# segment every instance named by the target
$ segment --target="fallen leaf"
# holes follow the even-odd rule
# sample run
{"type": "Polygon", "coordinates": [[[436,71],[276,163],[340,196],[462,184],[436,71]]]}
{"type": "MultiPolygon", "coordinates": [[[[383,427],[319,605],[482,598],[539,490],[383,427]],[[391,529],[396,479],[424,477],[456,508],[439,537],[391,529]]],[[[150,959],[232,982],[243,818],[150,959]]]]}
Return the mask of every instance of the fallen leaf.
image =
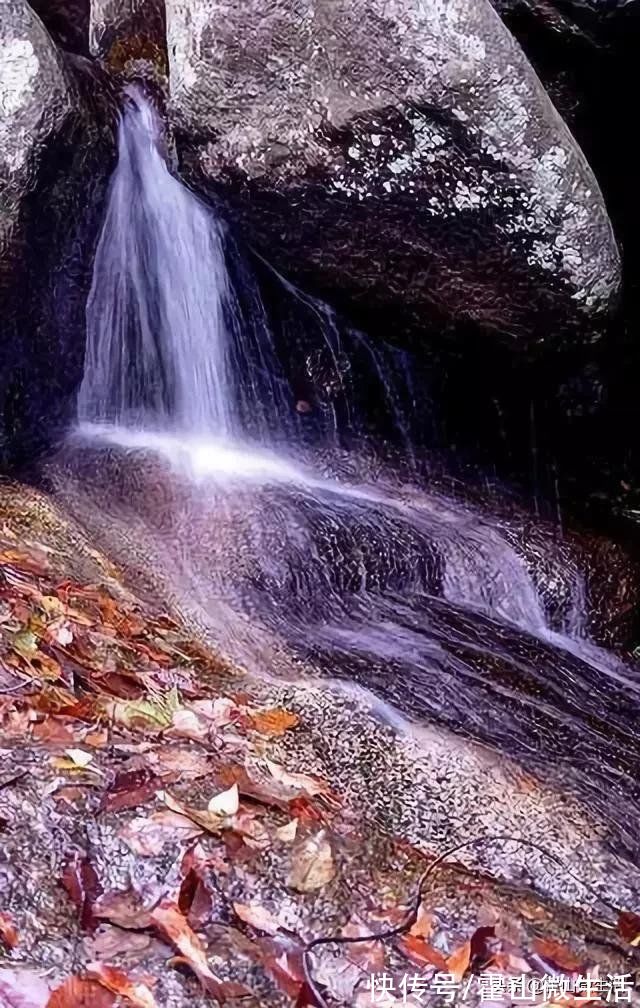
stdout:
{"type": "Polygon", "coordinates": [[[168,728],[172,723],[173,716],[181,707],[180,701],[176,688],[167,692],[152,694],[147,697],[133,700],[106,701],[105,709],[111,720],[130,728],[138,726],[144,729],[159,731],[168,728]]]}
{"type": "Polygon", "coordinates": [[[216,997],[223,1004],[226,996],[241,996],[249,991],[242,985],[223,982],[211,970],[201,941],[189,926],[187,921],[176,905],[164,900],[151,911],[151,918],[161,935],[173,945],[198,978],[205,991],[216,997]],[[233,989],[239,991],[237,995],[232,994],[233,989]]]}
{"type": "Polygon", "coordinates": [[[151,991],[147,985],[141,982],[132,980],[122,971],[114,967],[99,962],[89,963],[87,968],[88,976],[96,980],[109,991],[128,1000],[136,1008],[158,1008],[157,1003],[151,991]]]}
{"type": "MultiPolygon", "coordinates": [[[[370,974],[383,972],[385,963],[385,949],[382,942],[374,940],[367,941],[363,940],[346,946],[345,951],[350,961],[363,969],[370,974]]],[[[365,938],[375,930],[370,924],[366,924],[360,918],[355,917],[346,924],[342,931],[343,937],[365,938]]]]}
{"type": "Polygon", "coordinates": [[[401,936],[398,940],[398,947],[416,964],[421,966],[426,965],[433,965],[438,971],[445,972],[449,972],[447,960],[443,954],[426,942],[424,938],[420,936],[408,933],[401,936]]]}
{"type": "Polygon", "coordinates": [[[323,830],[306,838],[293,849],[292,856],[292,861],[287,881],[287,885],[301,892],[311,892],[321,888],[335,877],[336,871],[332,850],[327,831],[323,830]]]}
{"type": "Polygon", "coordinates": [[[116,998],[114,994],[108,991],[96,981],[87,978],[74,976],[69,978],[52,992],[45,1008],[113,1008],[116,998]]]}
{"type": "Polygon", "coordinates": [[[621,937],[630,944],[635,947],[640,946],[640,915],[630,911],[621,911],[618,918],[617,927],[618,932],[621,937]]]}
{"type": "Polygon", "coordinates": [[[232,816],[236,814],[239,808],[239,793],[237,784],[234,783],[229,789],[216,795],[208,802],[207,809],[208,812],[218,816],[232,816]]]}
{"type": "Polygon", "coordinates": [[[51,761],[54,767],[58,769],[78,772],[85,771],[99,775],[103,772],[96,767],[91,765],[93,758],[93,754],[80,749],[72,748],[65,750],[65,757],[53,757],[51,761]]]}
{"type": "Polygon", "coordinates": [[[233,903],[233,907],[236,914],[244,923],[248,924],[257,929],[271,935],[275,935],[280,930],[281,926],[278,920],[270,911],[256,903],[249,904],[233,903]]]}
{"type": "Polygon", "coordinates": [[[128,930],[106,923],[102,923],[91,938],[86,939],[84,945],[87,952],[92,959],[112,959],[116,956],[133,956],[137,960],[142,952],[148,950],[152,939],[148,934],[128,930]]]}
{"type": "Polygon", "coordinates": [[[208,754],[197,752],[194,748],[178,744],[152,748],[144,757],[145,762],[152,772],[161,777],[166,777],[184,780],[194,780],[212,774],[212,763],[211,758],[208,754]]]}
{"type": "Polygon", "coordinates": [[[447,971],[450,972],[457,982],[460,982],[469,967],[471,958],[471,942],[467,941],[448,956],[447,961],[447,971]]]}
{"type": "Polygon", "coordinates": [[[296,714],[280,708],[273,709],[259,712],[252,712],[250,716],[254,727],[259,733],[270,736],[281,736],[287,731],[297,726],[300,720],[296,714]]]}
{"type": "Polygon", "coordinates": [[[148,817],[138,817],[133,819],[120,831],[119,835],[127,844],[133,852],[146,856],[155,856],[160,854],[168,844],[185,842],[198,836],[202,833],[202,827],[195,823],[192,818],[175,812],[171,810],[161,810],[148,817]]]}
{"type": "Polygon", "coordinates": [[[95,917],[101,920],[107,920],[114,925],[132,930],[148,928],[151,924],[150,911],[141,905],[140,895],[132,889],[111,891],[102,895],[95,903],[93,909],[95,917]]]}
{"type": "Polygon", "coordinates": [[[19,942],[19,934],[12,917],[9,913],[4,912],[0,912],[0,943],[4,944],[6,948],[11,949],[15,948],[19,942]]]}
{"type": "Polygon", "coordinates": [[[50,987],[43,977],[34,971],[20,968],[16,969],[0,968],[0,1005],[4,1008],[46,1008],[50,995],[50,987]]]}
{"type": "Polygon", "coordinates": [[[210,727],[205,720],[197,715],[194,711],[187,708],[181,708],[173,713],[171,723],[171,728],[172,734],[197,741],[204,741],[209,737],[210,727]]]}
{"type": "Polygon", "coordinates": [[[74,853],[66,862],[61,879],[62,884],[68,895],[78,910],[81,927],[92,932],[99,925],[93,911],[94,905],[102,891],[98,876],[88,858],[78,853],[74,853]]]}
{"type": "Polygon", "coordinates": [[[582,970],[583,962],[573,951],[558,941],[554,939],[542,937],[534,939],[532,946],[535,952],[544,959],[556,966],[559,970],[569,972],[578,972],[582,970]]]}
{"type": "Polygon", "coordinates": [[[318,777],[300,773],[291,773],[287,771],[281,766],[268,760],[265,761],[272,777],[286,789],[292,790],[296,792],[305,792],[310,796],[330,794],[330,790],[327,784],[318,777]]]}
{"type": "Polygon", "coordinates": [[[159,783],[146,769],[138,770],[123,771],[117,774],[112,782],[104,792],[99,807],[99,812],[106,812],[134,808],[148,801],[154,796],[159,783]]]}
{"type": "Polygon", "coordinates": [[[290,822],[283,826],[276,829],[276,834],[280,840],[286,843],[290,843],[294,841],[296,837],[298,826],[298,818],[293,818],[290,822]]]}

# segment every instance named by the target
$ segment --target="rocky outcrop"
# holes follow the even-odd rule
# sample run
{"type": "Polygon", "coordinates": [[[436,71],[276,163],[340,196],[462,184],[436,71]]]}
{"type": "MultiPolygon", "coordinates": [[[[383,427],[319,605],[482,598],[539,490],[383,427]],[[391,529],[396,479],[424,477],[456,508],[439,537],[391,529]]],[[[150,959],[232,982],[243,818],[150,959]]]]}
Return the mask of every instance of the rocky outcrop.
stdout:
{"type": "Polygon", "coordinates": [[[164,5],[163,0],[91,0],[90,23],[90,48],[93,54],[103,58],[113,70],[130,78],[165,79],[167,68],[164,5]]]}
{"type": "Polygon", "coordinates": [[[28,458],[56,434],[69,415],[70,405],[81,373],[84,341],[84,305],[91,275],[91,237],[99,194],[110,166],[108,122],[97,126],[98,109],[91,96],[106,89],[95,78],[95,72],[78,56],[73,62],[56,49],[39,18],[23,0],[9,0],[3,5],[0,26],[0,366],[0,467],[28,458]]]}
{"type": "Polygon", "coordinates": [[[386,308],[393,328],[421,330],[427,318],[471,319],[528,343],[569,336],[606,312],[616,295],[619,279],[618,253],[601,195],[585,160],[519,48],[488,3],[338,0],[330,5],[311,0],[275,0],[267,9],[257,0],[238,5],[225,0],[168,0],[166,7],[172,106],[186,176],[201,189],[223,197],[250,241],[277,266],[319,293],[329,292],[369,318],[386,308]]]}

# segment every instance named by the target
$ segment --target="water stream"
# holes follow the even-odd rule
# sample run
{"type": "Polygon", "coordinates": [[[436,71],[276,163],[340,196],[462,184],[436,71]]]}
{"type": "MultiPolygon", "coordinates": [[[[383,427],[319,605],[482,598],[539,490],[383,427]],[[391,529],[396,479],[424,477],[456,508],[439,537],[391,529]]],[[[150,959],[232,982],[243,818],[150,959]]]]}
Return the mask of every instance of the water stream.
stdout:
{"type": "MultiPolygon", "coordinates": [[[[356,405],[339,413],[330,402],[312,438],[303,436],[304,413],[287,383],[287,370],[256,287],[240,291],[229,274],[229,241],[217,216],[171,174],[162,152],[162,130],[150,106],[132,89],[121,120],[118,165],[112,181],[88,307],[85,373],[78,400],[78,427],[70,439],[70,467],[85,499],[141,551],[140,565],[164,572],[181,606],[192,610],[230,657],[259,674],[274,674],[284,653],[293,667],[368,688],[379,698],[379,714],[398,724],[398,712],[412,720],[435,722],[509,752],[583,794],[607,816],[630,851],[638,843],[628,825],[630,802],[637,808],[640,765],[637,718],[640,684],[635,669],[591,640],[587,631],[585,574],[574,550],[556,550],[554,535],[540,524],[534,537],[523,515],[500,516],[460,495],[449,494],[414,471],[408,414],[389,374],[382,351],[358,334],[358,349],[372,362],[369,395],[385,403],[403,449],[400,465],[382,462],[368,439],[349,451],[338,440],[342,414],[357,429],[356,405]]],[[[283,283],[284,294],[309,306],[323,336],[313,361],[324,361],[327,386],[340,383],[345,370],[331,312],[283,283]]]]}

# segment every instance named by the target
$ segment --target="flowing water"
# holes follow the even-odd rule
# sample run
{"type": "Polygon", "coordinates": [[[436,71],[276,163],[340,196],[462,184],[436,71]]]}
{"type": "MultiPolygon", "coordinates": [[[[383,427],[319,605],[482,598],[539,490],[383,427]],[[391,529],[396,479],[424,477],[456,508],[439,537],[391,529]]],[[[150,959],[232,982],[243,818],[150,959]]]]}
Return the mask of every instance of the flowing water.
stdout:
{"type": "Polygon", "coordinates": [[[89,508],[135,543],[125,559],[170,584],[178,608],[192,612],[233,660],[260,674],[274,674],[285,655],[287,667],[372,690],[380,717],[435,722],[509,752],[582,793],[606,815],[629,850],[635,850],[634,831],[628,828],[630,802],[637,803],[640,772],[637,718],[640,684],[634,669],[589,638],[585,614],[589,593],[578,546],[518,512],[497,514],[418,475],[413,458],[406,395],[394,388],[386,351],[356,334],[350,348],[369,364],[366,395],[381,402],[397,431],[402,457],[397,466],[383,461],[364,435],[355,448],[342,444],[343,426],[358,431],[357,404],[344,393],[350,357],[341,346],[332,312],[282,281],[283,297],[304,306],[322,338],[304,354],[308,371],[327,392],[325,404],[296,401],[288,381],[289,370],[253,279],[232,260],[231,245],[217,216],[171,174],[162,153],[161,130],[151,109],[138,92],[130,91],[121,122],[119,160],[111,186],[88,307],[86,364],[78,405],[79,427],[70,440],[71,469],[89,508]],[[307,409],[319,413],[323,422],[305,427],[307,409]]]}

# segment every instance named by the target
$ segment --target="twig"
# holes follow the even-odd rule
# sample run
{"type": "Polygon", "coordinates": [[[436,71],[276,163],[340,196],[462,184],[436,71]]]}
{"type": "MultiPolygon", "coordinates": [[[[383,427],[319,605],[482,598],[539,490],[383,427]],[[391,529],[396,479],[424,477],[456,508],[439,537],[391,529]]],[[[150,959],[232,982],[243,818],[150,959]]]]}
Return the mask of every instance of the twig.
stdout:
{"type": "Polygon", "coordinates": [[[472,839],[455,845],[436,857],[420,876],[411,907],[402,923],[391,928],[361,936],[347,936],[333,935],[320,937],[312,940],[305,945],[302,955],[303,970],[306,983],[319,1008],[329,1008],[328,1004],[321,994],[312,976],[309,959],[309,953],[320,945],[337,944],[342,945],[373,941],[382,941],[406,933],[416,922],[424,893],[426,881],[438,866],[460,850],[480,844],[501,841],[513,842],[535,850],[562,868],[571,878],[599,900],[604,906],[618,914],[620,909],[605,899],[593,888],[568,869],[564,861],[556,855],[534,842],[507,835],[491,835],[472,839]]]}

